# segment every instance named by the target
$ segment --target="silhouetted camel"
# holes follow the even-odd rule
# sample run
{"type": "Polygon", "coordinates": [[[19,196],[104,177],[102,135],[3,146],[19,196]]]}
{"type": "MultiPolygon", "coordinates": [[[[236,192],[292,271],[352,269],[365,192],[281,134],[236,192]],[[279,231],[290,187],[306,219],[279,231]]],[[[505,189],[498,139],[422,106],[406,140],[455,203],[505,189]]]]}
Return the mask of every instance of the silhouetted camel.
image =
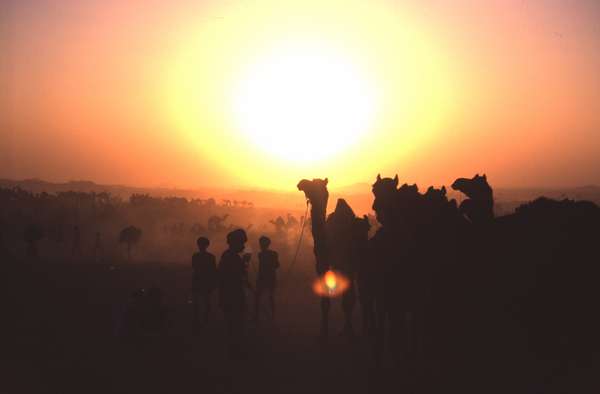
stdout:
{"type": "Polygon", "coordinates": [[[497,218],[493,217],[493,194],[485,175],[460,179],[453,183],[453,189],[464,191],[470,197],[457,208],[456,202],[447,200],[445,189],[429,188],[425,194],[419,193],[416,185],[398,187],[398,178],[378,178],[372,188],[375,198],[373,207],[382,226],[370,241],[370,250],[382,290],[377,299],[378,320],[375,353],[379,362],[384,349],[390,349],[395,359],[409,371],[407,376],[416,380],[425,370],[424,365],[437,370],[438,378],[477,384],[499,380],[512,381],[514,372],[498,366],[507,360],[532,363],[524,355],[537,354],[559,360],[581,359],[584,354],[590,355],[600,344],[593,332],[600,326],[588,312],[599,295],[593,282],[600,272],[592,256],[598,256],[599,248],[593,238],[600,227],[600,209],[590,202],[556,201],[543,198],[519,207],[514,214],[497,218]],[[389,342],[383,336],[386,321],[390,328],[389,342]],[[495,366],[484,367],[476,360],[485,360],[495,366]]]}
{"type": "Polygon", "coordinates": [[[208,220],[208,231],[211,233],[223,232],[227,230],[228,229],[224,225],[225,220],[229,217],[229,214],[224,214],[223,216],[219,216],[215,215],[211,216],[208,220]]]}
{"type": "MultiPolygon", "coordinates": [[[[349,286],[342,296],[342,305],[345,318],[342,334],[353,336],[352,316],[356,300],[355,281],[357,267],[360,261],[356,253],[359,246],[353,243],[361,239],[357,234],[357,219],[360,222],[350,207],[344,199],[338,199],[335,210],[327,217],[326,226],[327,241],[329,244],[329,255],[331,267],[346,276],[349,281],[349,286]]],[[[368,233],[368,226],[365,235],[365,237],[368,233]]]]}
{"type": "MultiPolygon", "coordinates": [[[[311,205],[311,227],[314,244],[313,250],[315,255],[316,263],[316,272],[319,276],[324,274],[330,267],[329,253],[325,222],[326,216],[326,211],[329,195],[327,188],[328,179],[301,180],[297,186],[299,190],[304,192],[305,196],[309,201],[311,205]]],[[[328,315],[330,307],[330,300],[326,297],[321,297],[321,326],[320,331],[322,339],[328,337],[328,315]]]]}
{"type": "Polygon", "coordinates": [[[494,216],[493,209],[493,194],[492,189],[489,185],[485,174],[481,176],[477,174],[472,178],[459,178],[452,184],[452,188],[461,192],[470,198],[463,200],[459,207],[459,211],[468,218],[471,222],[479,224],[482,223],[488,223],[493,220],[494,216]]]}
{"type": "Polygon", "coordinates": [[[373,287],[377,284],[375,270],[376,266],[372,262],[369,253],[369,233],[371,226],[368,216],[365,215],[361,218],[355,218],[352,229],[351,246],[352,261],[356,274],[356,281],[361,309],[362,321],[362,334],[371,336],[374,335],[376,320],[375,314],[376,310],[375,300],[377,288],[373,287]]]}
{"type": "Polygon", "coordinates": [[[284,220],[281,216],[279,216],[274,220],[270,220],[269,223],[272,224],[275,228],[275,232],[277,236],[282,236],[285,234],[286,228],[286,224],[284,220]]]}
{"type": "Polygon", "coordinates": [[[398,188],[399,181],[397,175],[393,178],[382,178],[378,175],[372,189],[375,197],[373,208],[381,226],[370,240],[369,253],[373,260],[374,272],[371,276],[371,288],[376,289],[375,296],[377,319],[374,347],[376,362],[381,363],[384,348],[390,348],[397,361],[401,363],[411,371],[409,375],[416,379],[420,364],[424,363],[426,342],[430,337],[426,330],[432,305],[431,290],[435,286],[434,280],[448,259],[454,259],[457,254],[454,250],[460,233],[468,223],[461,215],[454,200],[448,200],[445,188],[429,187],[425,194],[420,193],[417,185],[404,184],[398,188]],[[386,324],[389,324],[389,340],[385,339],[386,324]]]}

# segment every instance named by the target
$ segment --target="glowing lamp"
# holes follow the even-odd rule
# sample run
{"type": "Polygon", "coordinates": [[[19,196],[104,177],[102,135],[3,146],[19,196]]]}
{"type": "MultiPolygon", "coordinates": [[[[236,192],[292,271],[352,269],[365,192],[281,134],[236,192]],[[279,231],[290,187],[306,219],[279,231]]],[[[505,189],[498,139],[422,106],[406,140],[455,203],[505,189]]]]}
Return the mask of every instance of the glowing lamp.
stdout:
{"type": "Polygon", "coordinates": [[[325,274],[317,278],[313,284],[313,290],[316,294],[320,296],[329,297],[333,298],[341,295],[348,289],[350,285],[350,281],[344,275],[337,271],[328,270],[325,274]]]}
{"type": "Polygon", "coordinates": [[[327,271],[324,277],[325,285],[329,291],[335,291],[335,290],[337,286],[337,281],[335,273],[333,271],[329,270],[330,271],[327,271]]]}

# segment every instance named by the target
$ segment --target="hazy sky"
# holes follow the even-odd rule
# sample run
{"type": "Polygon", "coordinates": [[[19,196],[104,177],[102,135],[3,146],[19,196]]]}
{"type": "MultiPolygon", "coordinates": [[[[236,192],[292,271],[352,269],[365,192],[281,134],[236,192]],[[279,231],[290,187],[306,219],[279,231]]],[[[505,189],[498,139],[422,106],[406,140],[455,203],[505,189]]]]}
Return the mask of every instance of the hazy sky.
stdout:
{"type": "Polygon", "coordinates": [[[550,186],[600,184],[600,2],[594,0],[562,1],[353,1],[166,1],[76,0],[3,0],[0,5],[0,178],[41,178],[54,181],[87,179],[99,182],[154,186],[245,186],[292,189],[300,177],[329,177],[333,186],[373,180],[376,174],[399,174],[403,181],[446,185],[455,178],[485,171],[493,184],[504,186],[550,186]]]}

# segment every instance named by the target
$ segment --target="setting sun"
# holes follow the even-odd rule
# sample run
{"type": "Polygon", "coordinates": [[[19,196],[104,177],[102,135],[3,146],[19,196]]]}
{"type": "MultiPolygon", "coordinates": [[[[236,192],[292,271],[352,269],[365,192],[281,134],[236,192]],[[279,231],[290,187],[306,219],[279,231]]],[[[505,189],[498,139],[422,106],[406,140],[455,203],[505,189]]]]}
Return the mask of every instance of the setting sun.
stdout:
{"type": "Polygon", "coordinates": [[[398,174],[404,181],[436,184],[451,183],[457,175],[485,170],[501,183],[514,185],[598,182],[598,142],[592,134],[600,122],[594,103],[599,102],[597,13],[587,10],[572,14],[569,6],[500,1],[484,2],[447,2],[332,0],[278,1],[274,0],[166,3],[156,2],[142,6],[135,2],[92,0],[88,2],[65,2],[54,15],[41,6],[29,15],[27,3],[17,2],[9,37],[3,85],[10,113],[2,118],[0,158],[3,177],[41,177],[47,179],[92,179],[103,182],[180,186],[206,186],[225,183],[234,187],[291,190],[300,178],[329,177],[334,187],[372,181],[374,174],[398,174]],[[533,163],[531,157],[544,157],[543,164],[533,163]],[[573,165],[582,171],[573,178],[573,165]],[[575,163],[594,163],[583,169],[575,163]],[[61,149],[45,149],[58,142],[61,149]]]}
{"type": "Polygon", "coordinates": [[[375,84],[352,61],[335,50],[315,43],[295,44],[286,43],[278,49],[266,54],[246,69],[234,90],[232,102],[233,116],[239,130],[248,135],[258,148],[285,160],[300,162],[311,162],[328,158],[356,143],[372,124],[377,107],[377,90],[375,84]],[[319,144],[314,143],[315,139],[320,140],[319,144]]]}

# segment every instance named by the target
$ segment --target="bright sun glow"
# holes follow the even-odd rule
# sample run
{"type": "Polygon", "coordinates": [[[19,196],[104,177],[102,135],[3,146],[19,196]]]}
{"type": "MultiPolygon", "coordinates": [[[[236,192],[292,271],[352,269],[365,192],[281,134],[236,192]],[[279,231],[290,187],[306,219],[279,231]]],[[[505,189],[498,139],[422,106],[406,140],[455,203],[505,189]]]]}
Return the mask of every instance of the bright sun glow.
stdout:
{"type": "Polygon", "coordinates": [[[304,0],[300,2],[257,0],[249,7],[243,2],[220,2],[206,22],[198,23],[196,14],[189,15],[189,27],[176,34],[180,44],[174,45],[172,54],[164,55],[165,78],[152,96],[159,106],[165,106],[165,127],[174,132],[165,136],[165,144],[176,140],[182,156],[191,158],[186,168],[195,168],[199,180],[211,173],[218,179],[225,177],[239,184],[281,189],[294,188],[298,179],[327,176],[339,186],[369,180],[378,172],[398,171],[397,163],[401,163],[407,172],[425,146],[434,146],[444,125],[448,122],[460,95],[456,83],[461,79],[452,70],[452,59],[433,38],[429,31],[407,11],[403,12],[389,2],[368,2],[361,0],[304,0]]]}
{"type": "Polygon", "coordinates": [[[356,143],[372,126],[377,108],[376,90],[373,82],[368,79],[366,74],[347,58],[331,49],[317,46],[285,44],[282,49],[270,52],[242,72],[239,82],[233,92],[233,114],[236,125],[253,143],[268,153],[290,161],[306,163],[326,159],[356,143]]]}

